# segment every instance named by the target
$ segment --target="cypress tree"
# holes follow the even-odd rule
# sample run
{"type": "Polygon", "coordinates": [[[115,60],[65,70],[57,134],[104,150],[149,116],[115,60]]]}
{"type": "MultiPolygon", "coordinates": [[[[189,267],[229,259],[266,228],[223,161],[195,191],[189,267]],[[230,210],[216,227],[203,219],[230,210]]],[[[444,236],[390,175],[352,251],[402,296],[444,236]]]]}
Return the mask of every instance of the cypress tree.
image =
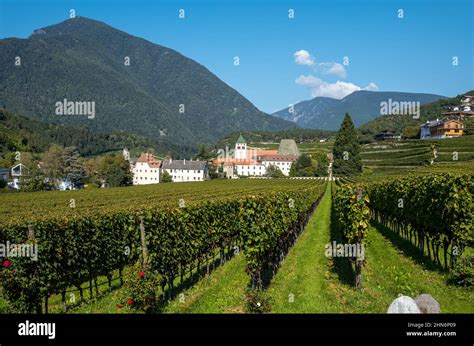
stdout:
{"type": "Polygon", "coordinates": [[[334,159],[333,168],[333,174],[341,176],[349,176],[356,175],[362,172],[362,166],[360,154],[360,146],[357,132],[350,116],[347,112],[336,137],[333,152],[334,159]]]}

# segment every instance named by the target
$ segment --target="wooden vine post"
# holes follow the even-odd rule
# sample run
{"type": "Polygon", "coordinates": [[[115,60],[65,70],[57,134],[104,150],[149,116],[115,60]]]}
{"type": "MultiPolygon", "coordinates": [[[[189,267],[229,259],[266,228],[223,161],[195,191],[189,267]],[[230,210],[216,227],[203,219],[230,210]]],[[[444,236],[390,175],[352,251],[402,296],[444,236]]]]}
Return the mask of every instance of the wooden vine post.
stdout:
{"type": "Polygon", "coordinates": [[[144,269],[147,265],[148,261],[148,251],[146,243],[145,230],[144,222],[143,220],[143,216],[141,216],[140,219],[140,230],[141,244],[142,250],[143,262],[142,262],[144,269]]]}
{"type": "Polygon", "coordinates": [[[28,225],[28,240],[30,241],[34,241],[35,239],[35,233],[34,226],[32,225],[28,225]]]}
{"type": "MultiPolygon", "coordinates": [[[[33,242],[35,241],[35,232],[34,225],[29,224],[28,227],[27,235],[28,241],[33,242]]],[[[48,313],[48,296],[49,296],[48,292],[46,292],[45,299],[45,313],[48,313]]],[[[41,302],[39,302],[36,308],[38,314],[40,314],[42,313],[42,309],[41,302]]]]}
{"type": "MultiPolygon", "coordinates": [[[[363,257],[362,259],[359,253],[357,253],[357,255],[355,259],[355,287],[357,288],[361,288],[362,286],[362,279],[363,257]]],[[[357,232],[357,245],[362,244],[363,235],[363,231],[361,230],[361,226],[359,225],[357,232]]],[[[357,196],[356,198],[358,203],[360,203],[360,201],[363,197],[363,191],[360,187],[357,190],[357,196]]]]}

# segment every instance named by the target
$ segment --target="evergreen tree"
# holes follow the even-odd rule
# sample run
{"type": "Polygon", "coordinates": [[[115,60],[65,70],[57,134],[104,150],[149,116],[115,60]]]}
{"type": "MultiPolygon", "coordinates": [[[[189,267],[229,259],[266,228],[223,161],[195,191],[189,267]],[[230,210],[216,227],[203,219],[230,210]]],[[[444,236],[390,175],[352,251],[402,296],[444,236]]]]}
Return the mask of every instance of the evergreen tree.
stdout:
{"type": "Polygon", "coordinates": [[[357,132],[350,116],[347,112],[336,137],[333,152],[334,157],[333,170],[333,174],[341,176],[347,176],[356,175],[362,172],[362,165],[360,155],[360,146],[357,132]]]}
{"type": "Polygon", "coordinates": [[[160,182],[163,183],[167,183],[172,182],[172,178],[170,174],[166,171],[162,171],[164,172],[161,175],[160,182]]]}
{"type": "Polygon", "coordinates": [[[212,157],[212,155],[207,146],[203,144],[202,143],[199,147],[199,150],[197,155],[195,155],[194,159],[197,160],[207,161],[211,159],[212,157]]]}
{"type": "Polygon", "coordinates": [[[77,147],[68,147],[64,149],[62,160],[63,164],[63,178],[68,179],[75,188],[81,186],[86,176],[86,172],[84,164],[81,161],[80,155],[76,148],[77,147]]]}

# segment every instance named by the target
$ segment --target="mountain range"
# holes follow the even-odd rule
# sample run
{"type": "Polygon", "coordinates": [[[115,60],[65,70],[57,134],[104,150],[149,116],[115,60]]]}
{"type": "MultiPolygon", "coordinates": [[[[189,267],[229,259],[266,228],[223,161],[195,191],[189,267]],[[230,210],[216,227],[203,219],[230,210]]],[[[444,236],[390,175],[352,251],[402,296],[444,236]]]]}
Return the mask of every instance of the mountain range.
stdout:
{"type": "Polygon", "coordinates": [[[35,30],[28,39],[8,38],[0,40],[0,106],[12,113],[54,124],[84,126],[96,132],[109,133],[116,131],[127,131],[150,139],[166,148],[194,148],[199,143],[212,143],[233,131],[273,131],[295,128],[294,123],[271,116],[259,110],[249,101],[203,66],[173,50],[131,35],[98,21],[82,17],[75,17],[59,24],[35,30]],[[95,116],[75,115],[58,115],[57,102],[94,102],[95,116]]]}
{"type": "MultiPolygon", "coordinates": [[[[474,90],[470,90],[450,98],[443,98],[437,101],[431,103],[425,104],[420,107],[420,117],[417,119],[413,119],[413,117],[404,115],[384,115],[376,118],[366,123],[359,127],[360,133],[371,136],[381,133],[383,131],[390,131],[399,134],[407,127],[414,127],[415,129],[419,129],[420,125],[429,120],[434,120],[438,118],[443,118],[442,113],[447,111],[449,107],[459,106],[462,95],[474,95],[474,90]]],[[[464,119],[465,131],[473,125],[467,125],[473,122],[470,120],[464,119]]],[[[472,129],[470,129],[470,134],[472,134],[472,129]]]]}
{"type": "Polygon", "coordinates": [[[8,167],[13,163],[16,152],[29,152],[35,154],[45,152],[53,143],[65,147],[75,147],[82,156],[93,156],[103,154],[109,152],[121,152],[124,147],[131,148],[138,150],[146,150],[150,148],[160,149],[158,145],[152,140],[125,132],[115,132],[110,134],[96,133],[83,126],[60,125],[44,123],[40,121],[9,113],[5,109],[0,109],[0,167],[8,167]]]}
{"type": "Polygon", "coordinates": [[[318,97],[298,103],[293,106],[293,113],[289,107],[274,113],[273,115],[289,121],[295,122],[299,126],[307,128],[315,128],[327,130],[338,130],[346,111],[350,114],[355,126],[358,127],[376,118],[381,116],[381,103],[390,101],[407,102],[417,101],[422,105],[446,98],[446,97],[439,95],[420,93],[392,92],[367,91],[363,90],[354,92],[340,100],[326,97],[318,97]]]}

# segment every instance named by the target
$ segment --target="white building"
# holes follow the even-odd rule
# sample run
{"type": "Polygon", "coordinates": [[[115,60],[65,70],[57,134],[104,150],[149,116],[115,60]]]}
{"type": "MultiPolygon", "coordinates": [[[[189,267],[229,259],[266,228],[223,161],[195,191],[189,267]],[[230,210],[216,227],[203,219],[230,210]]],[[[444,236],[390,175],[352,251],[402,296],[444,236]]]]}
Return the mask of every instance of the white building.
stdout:
{"type": "Polygon", "coordinates": [[[151,153],[142,153],[136,162],[132,169],[133,175],[133,185],[155,184],[160,182],[160,171],[161,161],[156,159],[151,153]]]}
{"type": "Polygon", "coordinates": [[[172,178],[172,182],[184,182],[201,181],[208,180],[209,178],[207,163],[206,161],[180,160],[174,160],[171,159],[163,161],[161,168],[162,172],[167,172],[172,178]]]}
{"type": "Polygon", "coordinates": [[[285,176],[289,176],[291,166],[293,162],[297,161],[299,156],[295,155],[262,155],[257,157],[257,160],[263,164],[267,169],[271,165],[278,167],[282,172],[285,176]]]}
{"type": "Polygon", "coordinates": [[[238,161],[234,163],[234,165],[236,170],[236,174],[242,176],[264,176],[266,173],[266,169],[265,165],[262,164],[257,161],[248,161],[238,162],[238,161]]]}
{"type": "Polygon", "coordinates": [[[435,121],[427,121],[425,124],[421,125],[420,139],[440,139],[456,137],[463,135],[464,124],[454,119],[444,119],[442,120],[438,119],[435,121]]]}
{"type": "Polygon", "coordinates": [[[238,178],[238,176],[265,176],[267,172],[267,168],[271,165],[279,168],[285,176],[289,176],[289,174],[292,163],[296,161],[300,155],[299,150],[294,140],[285,139],[281,140],[280,145],[278,150],[271,150],[251,148],[248,147],[245,139],[240,135],[235,144],[234,157],[214,160],[214,164],[223,166],[223,170],[226,174],[227,178],[238,178]]]}
{"type": "Polygon", "coordinates": [[[18,164],[17,164],[11,168],[11,175],[12,181],[8,183],[9,186],[15,189],[20,189],[20,185],[19,181],[22,176],[27,176],[28,174],[28,168],[24,165],[20,163],[18,164]]]}
{"type": "Polygon", "coordinates": [[[421,130],[420,131],[420,139],[431,139],[431,132],[430,128],[438,124],[439,120],[438,119],[434,121],[426,121],[426,123],[422,125],[420,125],[421,130]]]}
{"type": "Polygon", "coordinates": [[[129,148],[124,148],[122,152],[122,154],[125,160],[130,162],[130,153],[128,149],[129,148]]]}

